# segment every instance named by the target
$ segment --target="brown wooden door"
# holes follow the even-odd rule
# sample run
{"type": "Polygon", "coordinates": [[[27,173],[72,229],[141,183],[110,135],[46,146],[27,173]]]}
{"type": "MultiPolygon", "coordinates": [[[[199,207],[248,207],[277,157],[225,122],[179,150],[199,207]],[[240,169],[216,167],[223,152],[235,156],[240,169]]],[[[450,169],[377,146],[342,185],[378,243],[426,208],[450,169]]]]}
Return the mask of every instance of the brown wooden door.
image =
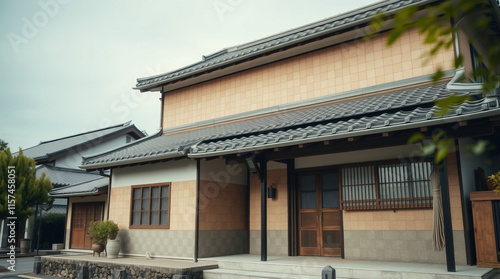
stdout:
{"type": "Polygon", "coordinates": [[[103,211],[104,203],[74,203],[72,211],[71,232],[71,239],[70,248],[77,249],[91,249],[92,243],[87,233],[90,222],[102,220],[103,216],[103,211]]]}
{"type": "Polygon", "coordinates": [[[341,256],[342,246],[341,212],[339,208],[339,191],[338,172],[335,170],[301,173],[298,178],[299,198],[299,255],[324,256],[341,256]]]}

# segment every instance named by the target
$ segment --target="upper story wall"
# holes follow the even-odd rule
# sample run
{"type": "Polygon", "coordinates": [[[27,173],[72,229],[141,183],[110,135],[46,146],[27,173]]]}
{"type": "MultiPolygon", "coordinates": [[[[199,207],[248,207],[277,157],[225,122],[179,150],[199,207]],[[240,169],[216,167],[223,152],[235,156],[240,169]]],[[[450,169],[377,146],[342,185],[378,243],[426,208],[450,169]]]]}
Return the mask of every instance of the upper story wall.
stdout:
{"type": "Polygon", "coordinates": [[[423,37],[415,29],[403,35],[393,46],[387,46],[385,34],[366,41],[362,39],[344,43],[227,76],[164,94],[163,121],[164,129],[279,105],[347,91],[433,73],[439,67],[444,70],[453,69],[454,53],[452,49],[440,52],[425,64],[426,56],[431,47],[423,44],[423,37]]]}

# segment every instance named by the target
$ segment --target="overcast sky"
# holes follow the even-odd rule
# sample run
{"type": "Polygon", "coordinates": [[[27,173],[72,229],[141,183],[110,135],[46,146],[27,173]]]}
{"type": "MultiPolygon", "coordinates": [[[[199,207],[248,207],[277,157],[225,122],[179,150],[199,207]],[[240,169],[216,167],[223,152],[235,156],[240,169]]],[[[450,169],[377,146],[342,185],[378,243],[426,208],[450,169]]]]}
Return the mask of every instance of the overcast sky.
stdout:
{"type": "Polygon", "coordinates": [[[160,108],[159,93],[140,93],[133,89],[136,79],[173,70],[200,61],[201,57],[232,46],[248,42],[333,16],[376,2],[372,0],[209,0],[153,0],[149,1],[113,0],[105,1],[99,0],[0,0],[0,139],[8,142],[11,149],[26,148],[37,145],[41,141],[46,141],[126,122],[130,120],[141,130],[145,130],[150,135],[158,131],[160,124],[160,108]]]}

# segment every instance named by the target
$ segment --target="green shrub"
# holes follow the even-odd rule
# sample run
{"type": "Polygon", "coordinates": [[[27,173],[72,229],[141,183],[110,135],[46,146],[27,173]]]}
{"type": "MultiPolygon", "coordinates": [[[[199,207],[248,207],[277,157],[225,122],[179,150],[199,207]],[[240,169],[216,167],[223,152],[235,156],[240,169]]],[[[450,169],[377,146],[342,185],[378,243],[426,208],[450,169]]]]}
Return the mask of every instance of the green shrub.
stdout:
{"type": "Polygon", "coordinates": [[[96,243],[105,244],[107,243],[107,239],[114,239],[117,237],[118,233],[119,230],[117,225],[114,221],[110,220],[105,220],[107,221],[98,221],[92,222],[90,223],[88,232],[90,239],[96,243]]]}
{"type": "Polygon", "coordinates": [[[500,193],[500,171],[497,172],[493,174],[488,177],[488,182],[490,182],[493,186],[493,190],[498,193],[500,193]]]}

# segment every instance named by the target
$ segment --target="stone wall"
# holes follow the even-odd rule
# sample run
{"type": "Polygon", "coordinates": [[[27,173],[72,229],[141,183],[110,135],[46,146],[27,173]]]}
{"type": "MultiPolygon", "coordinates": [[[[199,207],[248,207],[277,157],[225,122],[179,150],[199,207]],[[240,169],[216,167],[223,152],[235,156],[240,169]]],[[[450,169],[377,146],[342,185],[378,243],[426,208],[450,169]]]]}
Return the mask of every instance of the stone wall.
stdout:
{"type": "Polygon", "coordinates": [[[128,265],[113,263],[81,261],[75,261],[66,259],[46,258],[41,258],[40,262],[35,261],[35,270],[37,274],[47,275],[62,278],[91,279],[146,279],[195,279],[202,278],[202,271],[192,269],[163,267],[132,265],[128,265]]]}

